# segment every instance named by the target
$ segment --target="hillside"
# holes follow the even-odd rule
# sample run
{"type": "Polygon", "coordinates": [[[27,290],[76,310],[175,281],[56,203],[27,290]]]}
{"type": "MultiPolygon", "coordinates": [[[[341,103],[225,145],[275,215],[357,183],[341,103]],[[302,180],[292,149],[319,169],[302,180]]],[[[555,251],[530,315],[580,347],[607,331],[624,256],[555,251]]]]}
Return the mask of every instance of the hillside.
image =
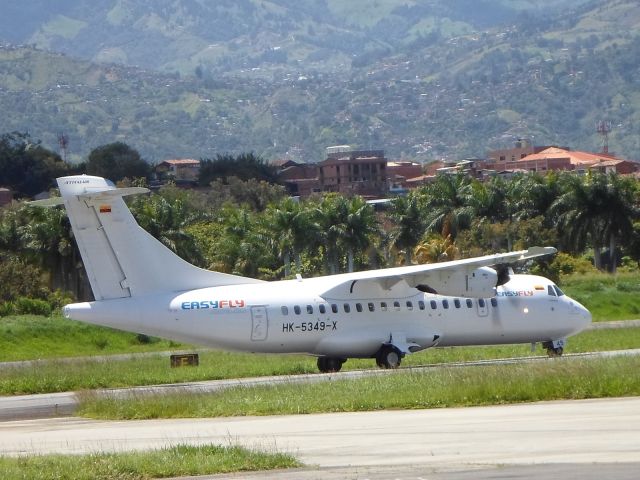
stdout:
{"type": "MultiPolygon", "coordinates": [[[[282,63],[264,60],[251,70],[240,68],[219,74],[214,63],[198,65],[197,75],[163,74],[139,67],[95,63],[31,48],[0,48],[0,107],[5,114],[0,119],[0,132],[26,130],[52,148],[60,131],[69,134],[72,157],[79,160],[97,146],[121,139],[138,149],[151,162],[175,156],[210,157],[221,152],[255,151],[269,158],[288,155],[301,160],[319,161],[326,145],[339,144],[385,148],[389,156],[423,159],[483,156],[487,149],[508,146],[517,137],[533,137],[535,143],[569,145],[575,148],[597,150],[601,144],[594,127],[599,119],[612,121],[611,149],[626,158],[640,159],[640,64],[640,5],[631,0],[585,2],[517,2],[540,7],[526,12],[505,7],[516,2],[450,2],[403,2],[383,1],[366,17],[336,1],[322,3],[324,10],[317,10],[320,2],[302,2],[295,15],[283,17],[289,2],[239,2],[249,8],[282,8],[258,35],[266,34],[275,18],[286,18],[298,25],[312,18],[341,18],[330,27],[368,42],[375,37],[378,47],[362,47],[343,37],[334,38],[335,49],[324,48],[327,54],[315,64],[307,59],[292,63],[290,53],[282,63]],[[427,7],[436,12],[449,11],[433,33],[408,34],[431,22],[427,7]],[[496,26],[470,6],[486,5],[512,23],[496,26]],[[552,16],[543,7],[551,3],[571,6],[572,10],[552,16]],[[405,17],[405,27],[384,26],[405,17]],[[445,30],[451,21],[460,28],[445,30]]],[[[229,61],[241,64],[249,59],[240,47],[229,61]]],[[[324,37],[313,26],[306,37],[320,43],[324,37]]],[[[148,58],[148,62],[162,62],[163,48],[148,58]]],[[[114,2],[102,1],[97,3],[96,14],[114,2]]],[[[231,49],[239,37],[220,43],[231,49]]],[[[83,2],[68,0],[62,4],[75,7],[83,2]]],[[[291,44],[302,49],[307,43],[295,40],[291,44]]],[[[270,50],[274,60],[282,49],[270,50]]],[[[157,4],[179,5],[178,1],[157,4]]]]}
{"type": "Polygon", "coordinates": [[[367,57],[388,53],[432,34],[446,38],[480,31],[516,21],[522,12],[555,14],[566,8],[584,4],[586,0],[382,0],[373,2],[366,0],[218,0],[214,2],[186,0],[65,0],[57,2],[31,0],[5,5],[0,20],[0,39],[15,44],[27,44],[96,62],[111,62],[184,74],[200,74],[243,73],[247,71],[284,69],[292,73],[302,70],[345,71],[353,57],[367,57]]]}

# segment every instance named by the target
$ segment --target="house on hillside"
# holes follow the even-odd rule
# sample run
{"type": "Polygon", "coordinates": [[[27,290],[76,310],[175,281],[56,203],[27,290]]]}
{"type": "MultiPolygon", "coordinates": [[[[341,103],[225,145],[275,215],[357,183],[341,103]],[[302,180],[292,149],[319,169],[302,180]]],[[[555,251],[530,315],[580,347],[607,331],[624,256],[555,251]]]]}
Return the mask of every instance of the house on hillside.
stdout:
{"type": "Polygon", "coordinates": [[[169,160],[166,160],[160,163],[155,167],[155,171],[161,181],[170,179],[179,182],[194,182],[198,180],[200,168],[200,161],[192,159],[173,159],[169,160]]]}
{"type": "MultiPolygon", "coordinates": [[[[516,140],[514,147],[506,149],[490,150],[492,151],[487,152],[487,158],[489,163],[496,164],[517,161],[530,155],[539,153],[546,149],[554,147],[550,145],[544,146],[534,146],[529,139],[522,139],[516,140]]],[[[565,149],[569,150],[567,147],[559,147],[565,149]]]]}
{"type": "Polygon", "coordinates": [[[318,164],[320,187],[323,192],[337,192],[349,195],[359,195],[370,198],[378,198],[383,197],[388,193],[387,161],[383,150],[353,150],[348,146],[327,147],[327,158],[318,164]]]}
{"type": "Polygon", "coordinates": [[[598,171],[606,173],[613,172],[621,174],[631,174],[638,170],[638,163],[618,158],[608,153],[594,153],[582,151],[574,151],[567,148],[550,147],[537,153],[532,153],[520,159],[496,162],[486,167],[502,172],[508,172],[521,171],[543,173],[550,171],[566,170],[581,173],[589,171],[598,171]]]}

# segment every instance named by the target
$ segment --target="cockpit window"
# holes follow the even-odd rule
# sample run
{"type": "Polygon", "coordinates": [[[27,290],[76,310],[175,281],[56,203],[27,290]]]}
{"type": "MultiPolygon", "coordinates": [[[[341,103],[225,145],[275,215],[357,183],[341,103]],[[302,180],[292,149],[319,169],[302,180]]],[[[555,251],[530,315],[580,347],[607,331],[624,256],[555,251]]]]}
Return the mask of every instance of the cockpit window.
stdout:
{"type": "Polygon", "coordinates": [[[553,296],[557,296],[554,287],[554,285],[548,285],[548,295],[553,296]]]}
{"type": "Polygon", "coordinates": [[[565,295],[562,291],[558,286],[554,285],[555,292],[556,292],[558,297],[565,295]]]}

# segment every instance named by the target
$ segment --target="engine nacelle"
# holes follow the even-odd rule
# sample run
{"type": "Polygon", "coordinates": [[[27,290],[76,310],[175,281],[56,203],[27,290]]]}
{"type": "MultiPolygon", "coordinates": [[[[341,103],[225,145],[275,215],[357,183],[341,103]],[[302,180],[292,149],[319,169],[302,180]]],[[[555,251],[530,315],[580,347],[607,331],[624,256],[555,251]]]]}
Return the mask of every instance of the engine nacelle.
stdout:
{"type": "Polygon", "coordinates": [[[446,296],[453,296],[479,298],[495,297],[495,290],[498,280],[498,276],[497,271],[489,267],[481,267],[476,269],[467,271],[462,269],[427,272],[421,275],[414,286],[424,292],[433,293],[446,296]]]}

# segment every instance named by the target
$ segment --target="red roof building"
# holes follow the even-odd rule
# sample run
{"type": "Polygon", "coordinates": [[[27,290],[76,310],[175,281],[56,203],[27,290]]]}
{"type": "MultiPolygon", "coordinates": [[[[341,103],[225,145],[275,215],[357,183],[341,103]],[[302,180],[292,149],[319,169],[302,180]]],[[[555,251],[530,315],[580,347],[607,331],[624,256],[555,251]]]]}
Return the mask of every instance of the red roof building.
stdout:
{"type": "Polygon", "coordinates": [[[200,169],[200,161],[192,159],[172,159],[170,160],[166,160],[158,164],[155,169],[159,176],[164,177],[169,177],[175,180],[190,181],[197,181],[200,169]]]}
{"type": "Polygon", "coordinates": [[[582,172],[590,170],[602,171],[606,173],[613,172],[621,174],[629,174],[637,171],[638,163],[621,159],[607,153],[595,153],[580,151],[574,151],[564,148],[550,147],[537,153],[532,153],[520,159],[488,163],[486,167],[498,171],[514,171],[516,170],[543,173],[548,171],[567,170],[582,172]]]}

